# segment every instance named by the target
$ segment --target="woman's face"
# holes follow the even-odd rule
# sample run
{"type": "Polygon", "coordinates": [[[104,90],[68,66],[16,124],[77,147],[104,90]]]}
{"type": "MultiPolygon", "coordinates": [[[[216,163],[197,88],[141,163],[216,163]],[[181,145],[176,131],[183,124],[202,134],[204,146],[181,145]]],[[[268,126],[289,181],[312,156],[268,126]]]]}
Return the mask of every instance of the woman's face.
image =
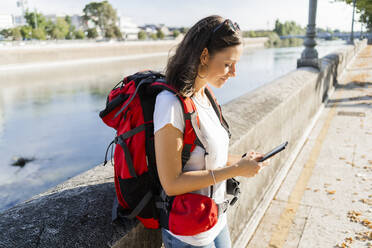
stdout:
{"type": "Polygon", "coordinates": [[[212,57],[208,56],[208,60],[207,62],[208,66],[208,70],[207,74],[206,81],[213,86],[219,88],[231,77],[236,77],[236,64],[240,59],[243,49],[243,45],[238,45],[236,46],[228,47],[221,51],[214,54],[212,57]]]}

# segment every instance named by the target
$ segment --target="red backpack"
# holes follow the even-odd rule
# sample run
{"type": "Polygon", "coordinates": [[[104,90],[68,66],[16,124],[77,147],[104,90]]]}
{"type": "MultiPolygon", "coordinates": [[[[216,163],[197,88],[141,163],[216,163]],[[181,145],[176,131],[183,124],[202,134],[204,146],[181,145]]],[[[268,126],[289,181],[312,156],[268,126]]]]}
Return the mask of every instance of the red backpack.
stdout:
{"type": "MultiPolygon", "coordinates": [[[[199,120],[193,100],[178,95],[176,90],[166,83],[164,75],[153,71],[143,71],[126,77],[115,86],[108,95],[105,109],[99,113],[104,123],[116,130],[117,134],[106,150],[104,165],[107,163],[107,157],[110,146],[115,145],[114,158],[115,187],[117,196],[113,211],[113,221],[122,218],[137,219],[142,222],[145,227],[155,229],[162,227],[169,229],[175,234],[184,235],[193,235],[208,230],[214,226],[220,213],[226,210],[225,206],[216,205],[210,197],[190,193],[172,197],[167,196],[161,186],[157,173],[154,144],[154,135],[153,116],[156,97],[163,89],[167,90],[175,94],[183,106],[185,125],[182,155],[182,168],[184,167],[196,145],[203,146],[198,137],[199,129],[199,120]]],[[[222,115],[221,109],[210,89],[207,86],[205,91],[222,124],[230,135],[228,126],[222,115]]]]}

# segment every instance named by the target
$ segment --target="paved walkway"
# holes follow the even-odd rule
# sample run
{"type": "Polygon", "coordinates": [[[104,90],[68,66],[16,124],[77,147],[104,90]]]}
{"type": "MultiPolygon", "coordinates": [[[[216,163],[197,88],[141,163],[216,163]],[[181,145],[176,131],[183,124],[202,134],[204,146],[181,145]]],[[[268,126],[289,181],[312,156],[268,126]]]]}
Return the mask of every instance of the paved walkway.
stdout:
{"type": "Polygon", "coordinates": [[[338,86],[322,112],[311,133],[292,167],[271,203],[249,243],[247,248],[299,248],[372,247],[372,46],[367,46],[351,63],[341,79],[338,86]]]}

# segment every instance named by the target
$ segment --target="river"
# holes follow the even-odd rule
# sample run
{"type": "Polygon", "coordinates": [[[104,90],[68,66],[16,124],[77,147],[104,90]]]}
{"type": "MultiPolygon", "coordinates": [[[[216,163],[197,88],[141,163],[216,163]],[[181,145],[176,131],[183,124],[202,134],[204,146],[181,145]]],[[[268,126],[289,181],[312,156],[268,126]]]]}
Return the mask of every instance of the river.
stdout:
{"type": "MultiPolygon", "coordinates": [[[[116,82],[110,82],[98,85],[92,82],[84,84],[65,84],[59,85],[51,84],[12,86],[0,88],[0,211],[7,209],[66,180],[103,162],[105,150],[114,135],[113,130],[104,125],[98,115],[99,111],[104,108],[107,94],[116,82]],[[21,156],[35,159],[22,167],[12,165],[16,158],[21,156]]],[[[300,47],[290,47],[288,48],[276,48],[245,50],[237,67],[237,77],[228,80],[222,89],[214,89],[216,96],[221,104],[226,103],[296,69],[296,62],[304,48],[300,47]]],[[[317,48],[320,57],[346,45],[343,40],[336,41],[319,41],[317,48]]],[[[160,69],[164,65],[154,65],[155,69],[160,69]]]]}

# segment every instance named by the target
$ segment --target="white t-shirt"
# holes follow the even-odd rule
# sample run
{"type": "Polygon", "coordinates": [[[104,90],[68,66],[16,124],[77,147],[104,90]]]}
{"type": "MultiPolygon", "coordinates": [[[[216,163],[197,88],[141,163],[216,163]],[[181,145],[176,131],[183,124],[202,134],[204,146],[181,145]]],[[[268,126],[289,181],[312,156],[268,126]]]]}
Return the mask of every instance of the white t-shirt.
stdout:
{"type": "MultiPolygon", "coordinates": [[[[204,149],[197,145],[191,153],[190,158],[184,167],[184,171],[190,171],[210,169],[214,169],[226,166],[228,155],[229,138],[228,134],[221,124],[213,108],[206,95],[203,96],[199,93],[193,95],[192,99],[195,104],[199,118],[200,128],[206,148],[207,153],[206,157],[204,149]]],[[[179,130],[183,133],[185,125],[182,106],[180,102],[174,94],[164,89],[156,98],[154,114],[154,133],[169,123],[179,130]]],[[[217,224],[209,230],[192,236],[176,235],[167,230],[171,234],[183,242],[196,246],[202,246],[211,243],[227,223],[226,216],[226,212],[219,217],[217,224]]],[[[216,203],[222,203],[225,199],[226,181],[215,184],[213,188],[214,193],[213,198],[216,203]]],[[[210,187],[192,192],[210,196],[210,187]]]]}

